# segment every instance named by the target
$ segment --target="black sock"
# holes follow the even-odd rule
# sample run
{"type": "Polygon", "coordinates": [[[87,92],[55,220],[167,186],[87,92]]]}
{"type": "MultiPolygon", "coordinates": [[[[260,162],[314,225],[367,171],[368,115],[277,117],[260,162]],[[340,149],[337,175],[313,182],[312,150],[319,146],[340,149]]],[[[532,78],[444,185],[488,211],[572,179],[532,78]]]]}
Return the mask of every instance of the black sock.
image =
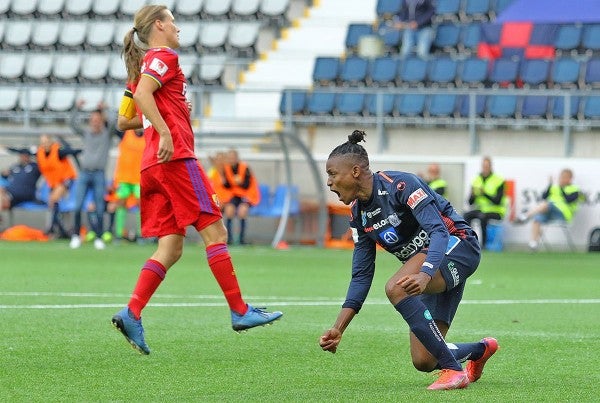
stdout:
{"type": "Polygon", "coordinates": [[[246,223],[246,219],[240,219],[240,235],[239,240],[240,244],[244,244],[245,242],[245,233],[246,223]]]}
{"type": "Polygon", "coordinates": [[[447,346],[442,335],[437,327],[428,310],[419,297],[413,296],[409,296],[404,299],[395,305],[396,310],[401,314],[411,330],[417,338],[438,361],[439,368],[462,371],[462,367],[447,346]]]}
{"type": "Polygon", "coordinates": [[[232,232],[232,219],[228,218],[226,220],[227,238],[227,244],[231,244],[233,243],[232,232]]]}
{"type": "Polygon", "coordinates": [[[479,341],[474,343],[447,343],[450,350],[456,359],[456,360],[460,362],[464,362],[468,360],[476,360],[482,357],[485,351],[485,345],[479,341]]]}

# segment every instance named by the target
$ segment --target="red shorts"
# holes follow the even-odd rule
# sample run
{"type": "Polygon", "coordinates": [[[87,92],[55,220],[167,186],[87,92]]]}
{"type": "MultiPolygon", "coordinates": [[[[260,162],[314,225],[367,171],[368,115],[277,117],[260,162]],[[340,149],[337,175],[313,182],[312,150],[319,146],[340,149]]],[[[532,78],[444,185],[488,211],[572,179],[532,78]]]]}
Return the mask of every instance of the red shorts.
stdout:
{"type": "Polygon", "coordinates": [[[141,171],[141,185],[140,208],[142,237],[157,237],[174,234],[185,235],[187,226],[192,225],[199,231],[222,218],[216,194],[198,161],[194,159],[183,159],[155,165],[141,171]]]}

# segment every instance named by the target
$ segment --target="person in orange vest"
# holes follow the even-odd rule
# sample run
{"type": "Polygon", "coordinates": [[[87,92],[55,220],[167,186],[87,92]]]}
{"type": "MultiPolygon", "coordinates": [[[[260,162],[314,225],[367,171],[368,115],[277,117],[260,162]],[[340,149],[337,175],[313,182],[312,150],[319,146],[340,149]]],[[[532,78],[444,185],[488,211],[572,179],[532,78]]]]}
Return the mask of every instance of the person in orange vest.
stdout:
{"type": "Polygon", "coordinates": [[[57,235],[61,238],[68,238],[68,235],[61,221],[58,202],[67,194],[73,182],[77,177],[77,173],[73,164],[68,157],[69,155],[76,156],[82,150],[63,147],[48,135],[42,133],[36,156],[39,169],[47,184],[50,189],[50,193],[48,199],[48,207],[49,211],[45,233],[48,235],[58,231],[57,235]]]}
{"type": "Polygon", "coordinates": [[[214,190],[217,195],[221,209],[223,208],[223,203],[230,201],[233,195],[230,189],[225,188],[225,175],[226,153],[221,151],[209,157],[209,160],[211,164],[211,168],[207,172],[207,176],[211,181],[214,190]]]}
{"type": "Polygon", "coordinates": [[[237,151],[232,149],[227,152],[227,158],[228,162],[224,167],[224,171],[225,181],[223,187],[231,193],[231,197],[224,203],[224,214],[226,218],[226,225],[228,232],[228,244],[233,244],[232,229],[232,224],[233,220],[236,216],[240,219],[239,238],[239,242],[242,246],[245,242],[246,221],[249,211],[250,206],[257,205],[260,201],[260,193],[258,183],[255,177],[246,163],[239,160],[239,156],[237,151]]]}

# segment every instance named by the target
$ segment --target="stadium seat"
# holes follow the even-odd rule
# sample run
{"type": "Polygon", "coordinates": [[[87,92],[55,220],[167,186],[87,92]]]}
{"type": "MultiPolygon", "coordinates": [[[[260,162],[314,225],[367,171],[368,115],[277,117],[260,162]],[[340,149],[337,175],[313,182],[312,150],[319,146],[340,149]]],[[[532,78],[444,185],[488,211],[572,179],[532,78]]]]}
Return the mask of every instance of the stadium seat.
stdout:
{"type": "Polygon", "coordinates": [[[389,18],[396,14],[400,11],[402,4],[402,0],[378,0],[377,2],[376,11],[377,15],[380,19],[385,18],[383,19],[389,18]]]}
{"type": "Polygon", "coordinates": [[[486,112],[489,117],[494,118],[512,118],[515,116],[517,105],[517,95],[492,95],[487,97],[487,101],[486,112]]]}
{"type": "Polygon", "coordinates": [[[104,21],[90,21],[88,24],[88,28],[86,36],[86,47],[95,50],[109,50],[113,42],[115,27],[115,23],[112,21],[104,21]]]}
{"type": "Polygon", "coordinates": [[[212,19],[226,19],[228,16],[231,9],[232,0],[204,0],[204,4],[202,12],[203,18],[212,19]]]}
{"type": "MultiPolygon", "coordinates": [[[[458,104],[459,102],[458,111],[460,117],[470,117],[471,97],[467,95],[463,95],[459,97],[458,104]]],[[[482,117],[485,112],[486,99],[487,97],[483,95],[476,95],[474,101],[475,99],[474,111],[475,117],[482,117]]]]}
{"type": "Polygon", "coordinates": [[[205,55],[200,58],[199,63],[198,74],[200,82],[205,85],[223,85],[223,74],[224,74],[227,56],[223,54],[224,55],[205,55]]]}
{"type": "MultiPolygon", "coordinates": [[[[79,89],[76,98],[83,101],[83,104],[80,109],[84,112],[90,112],[97,109],[98,105],[105,100],[105,92],[103,88],[88,88],[84,87],[79,89]]],[[[121,96],[124,93],[125,85],[124,83],[122,88],[118,90],[121,96]]],[[[118,108],[119,104],[114,104],[108,103],[109,106],[116,108],[118,108]]]]}
{"type": "Polygon", "coordinates": [[[477,48],[480,42],[481,32],[481,25],[476,23],[472,23],[470,24],[465,24],[461,26],[460,41],[459,39],[458,47],[459,53],[466,54],[475,53],[477,52],[477,48]]]}
{"type": "Polygon", "coordinates": [[[375,59],[370,63],[368,76],[369,84],[379,86],[386,86],[393,85],[394,81],[395,81],[399,63],[399,59],[394,57],[385,56],[383,57],[379,57],[375,59]]]}
{"type": "Polygon", "coordinates": [[[342,115],[360,115],[364,111],[365,99],[365,93],[339,93],[336,97],[335,108],[338,113],[342,115]]]}
{"type": "Polygon", "coordinates": [[[0,59],[0,77],[3,81],[14,82],[20,82],[23,76],[25,68],[26,56],[24,53],[9,53],[3,52],[0,59]]]}
{"type": "Polygon", "coordinates": [[[9,20],[3,23],[6,24],[3,42],[5,47],[17,50],[23,50],[27,49],[30,42],[33,28],[31,21],[25,20],[11,21],[9,20]]]}
{"type": "Polygon", "coordinates": [[[312,77],[313,81],[316,85],[333,85],[337,81],[340,64],[340,59],[336,57],[316,57],[312,77]]]}
{"type": "Polygon", "coordinates": [[[202,24],[200,34],[199,43],[201,51],[214,52],[223,52],[227,41],[227,37],[229,33],[229,22],[209,22],[202,24]]]}
{"type": "Polygon", "coordinates": [[[109,18],[113,19],[117,17],[121,0],[104,0],[98,1],[93,2],[91,11],[96,17],[105,18],[109,18]]]}
{"type": "Polygon", "coordinates": [[[428,102],[427,111],[427,115],[434,117],[452,117],[456,111],[457,103],[457,95],[453,94],[432,94],[429,98],[428,102]]]}
{"type": "Polygon", "coordinates": [[[591,89],[595,89],[600,88],[600,58],[596,58],[588,60],[585,66],[584,83],[585,88],[591,89]]]}
{"type": "Polygon", "coordinates": [[[60,18],[65,5],[65,0],[39,0],[37,4],[37,12],[41,17],[48,18],[60,18]]]}
{"type": "Polygon", "coordinates": [[[359,41],[362,36],[373,35],[373,29],[371,24],[361,23],[352,23],[348,25],[345,41],[345,46],[348,52],[353,53],[358,50],[359,41]]]}
{"type": "Polygon", "coordinates": [[[307,94],[305,91],[297,90],[284,90],[281,97],[279,110],[282,116],[291,113],[292,115],[301,114],[303,113],[306,105],[307,98],[307,94]]]}
{"type": "Polygon", "coordinates": [[[172,9],[175,15],[180,18],[184,19],[199,18],[204,2],[201,0],[177,0],[173,8],[172,9]]]}
{"type": "Polygon", "coordinates": [[[191,84],[197,84],[197,73],[198,57],[196,53],[192,53],[190,54],[183,54],[179,55],[179,64],[182,72],[186,78],[187,82],[191,84]]]}
{"type": "Polygon", "coordinates": [[[12,111],[15,110],[18,104],[19,96],[19,89],[14,87],[6,87],[2,89],[2,95],[0,98],[0,112],[12,111]]]}
{"type": "Polygon", "coordinates": [[[559,26],[557,31],[554,43],[554,46],[558,53],[568,53],[572,52],[576,53],[580,45],[583,30],[581,25],[577,24],[566,24],[559,26]]]}
{"type": "Polygon", "coordinates": [[[497,16],[504,11],[507,7],[511,5],[515,0],[495,0],[493,10],[494,10],[494,14],[497,16]]]}
{"type": "Polygon", "coordinates": [[[366,80],[369,63],[368,59],[356,56],[349,57],[341,64],[339,76],[340,83],[344,85],[354,86],[361,85],[365,84],[366,80]]]}
{"type": "Polygon", "coordinates": [[[277,186],[275,189],[270,209],[264,214],[265,216],[276,217],[282,216],[286,200],[289,196],[289,209],[288,211],[290,215],[295,215],[300,212],[299,199],[299,188],[295,185],[287,185],[283,184],[277,186]]]}
{"type": "Polygon", "coordinates": [[[87,28],[87,21],[66,21],[61,24],[59,37],[58,42],[60,46],[69,50],[82,48],[86,38],[87,28]]]}
{"type": "Polygon", "coordinates": [[[365,101],[366,111],[368,114],[374,116],[380,113],[384,116],[391,116],[393,112],[394,108],[395,98],[394,94],[384,93],[378,95],[372,94],[368,94],[365,101]],[[378,102],[381,102],[381,106],[378,105],[378,102]],[[379,107],[381,107],[381,111],[378,111],[379,107]]]}
{"type": "Polygon", "coordinates": [[[395,97],[394,114],[398,116],[421,116],[424,114],[426,97],[424,94],[402,94],[395,97]]]}
{"type": "Polygon", "coordinates": [[[479,21],[488,21],[491,8],[491,0],[464,0],[463,4],[459,13],[460,20],[464,22],[479,21]]]}
{"type": "Polygon", "coordinates": [[[272,197],[270,187],[268,184],[261,183],[259,184],[260,200],[258,204],[250,208],[249,213],[252,216],[264,216],[268,215],[270,211],[272,206],[272,202],[271,197],[272,197]]]}
{"type": "Polygon", "coordinates": [[[421,86],[426,79],[427,73],[427,61],[416,57],[408,57],[400,61],[397,79],[399,84],[413,86],[421,86]]]}
{"type": "Polygon", "coordinates": [[[113,40],[113,48],[117,49],[121,49],[124,45],[124,39],[126,34],[131,30],[133,26],[130,21],[119,21],[115,23],[115,26],[113,40]]]}
{"type": "Polygon", "coordinates": [[[492,66],[489,77],[489,80],[492,85],[506,87],[514,86],[518,76],[519,68],[519,60],[515,58],[502,58],[500,59],[496,59],[492,62],[492,66]]]}
{"type": "Polygon", "coordinates": [[[75,104],[76,97],[76,93],[74,88],[62,88],[51,88],[48,93],[47,106],[49,111],[58,112],[63,112],[70,111],[75,104]]]}
{"type": "Polygon", "coordinates": [[[120,6],[119,10],[120,18],[132,21],[134,15],[140,8],[146,4],[147,0],[129,0],[125,1],[120,1],[120,6]]]}
{"type": "Polygon", "coordinates": [[[8,15],[10,10],[11,4],[11,0],[0,0],[0,15],[8,15]]]}
{"type": "Polygon", "coordinates": [[[437,0],[435,20],[439,22],[447,21],[458,22],[459,17],[458,15],[460,10],[461,0],[437,0]]]}
{"type": "Polygon", "coordinates": [[[431,59],[428,64],[427,79],[431,85],[440,86],[454,86],[457,77],[458,63],[456,60],[449,57],[436,57],[438,58],[431,59]]]}
{"type": "Polygon", "coordinates": [[[183,21],[176,24],[180,29],[179,35],[180,47],[179,52],[184,52],[192,50],[196,51],[196,46],[198,42],[200,30],[200,24],[196,21],[183,21]]]}
{"type": "Polygon", "coordinates": [[[582,36],[581,47],[589,54],[598,54],[600,51],[600,24],[590,24],[584,26],[582,36]]]}
{"type": "Polygon", "coordinates": [[[290,5],[290,0],[262,0],[259,9],[259,18],[262,20],[268,20],[269,24],[281,27],[285,25],[287,21],[286,13],[288,12],[290,5]]]}
{"type": "MultiPolygon", "coordinates": [[[[63,11],[70,17],[80,17],[89,15],[92,9],[93,0],[66,0],[64,6],[63,11]]],[[[127,3],[132,1],[127,2],[123,1],[122,3],[127,3]]]]}
{"type": "MultiPolygon", "coordinates": [[[[552,117],[555,119],[563,119],[565,116],[565,105],[566,101],[564,96],[556,96],[551,99],[552,105],[551,109],[552,111],[552,117]]],[[[567,110],[567,114],[568,118],[574,118],[578,115],[580,107],[580,96],[570,96],[570,106],[567,110]]]]}
{"type": "Polygon", "coordinates": [[[583,111],[582,111],[584,119],[591,119],[596,120],[600,119],[600,95],[592,95],[583,99],[583,111]]]}
{"type": "Polygon", "coordinates": [[[40,111],[44,109],[46,104],[48,90],[44,87],[37,87],[35,88],[30,88],[26,90],[22,90],[20,93],[19,100],[18,104],[20,109],[24,110],[33,111],[40,111]]]}
{"type": "Polygon", "coordinates": [[[437,25],[435,37],[433,42],[433,46],[434,50],[442,51],[448,53],[453,53],[457,52],[460,36],[460,31],[461,29],[459,25],[451,23],[445,23],[438,26],[437,25]]]}
{"type": "Polygon", "coordinates": [[[261,0],[233,0],[231,7],[231,13],[233,18],[245,20],[253,20],[257,18],[258,12],[259,7],[261,0]]]}
{"type": "Polygon", "coordinates": [[[529,87],[537,88],[546,86],[549,78],[551,65],[551,61],[547,59],[524,59],[520,65],[519,77],[523,84],[529,87]]]}
{"type": "Polygon", "coordinates": [[[233,50],[238,57],[254,58],[257,53],[256,45],[260,29],[260,23],[256,22],[239,22],[232,25],[230,29],[227,44],[230,50],[233,50]]]}
{"type": "Polygon", "coordinates": [[[383,42],[385,54],[398,54],[402,39],[402,30],[394,29],[384,29],[379,29],[378,34],[383,42]]]}
{"type": "Polygon", "coordinates": [[[104,82],[108,74],[108,68],[110,60],[105,53],[95,53],[87,55],[82,59],[82,63],[80,73],[81,79],[85,81],[100,83],[104,82]]]}
{"type": "Polygon", "coordinates": [[[20,19],[25,18],[33,18],[36,10],[36,1],[19,1],[13,0],[10,5],[10,11],[13,17],[20,18],[20,19]]]}
{"type": "Polygon", "coordinates": [[[52,76],[54,81],[63,82],[76,82],[79,74],[81,62],[81,55],[77,53],[56,53],[52,66],[52,76]]]}
{"type": "Polygon", "coordinates": [[[110,56],[110,60],[108,70],[108,78],[113,82],[121,84],[127,81],[127,73],[124,61],[118,53],[112,53],[110,56]]]}
{"type": "Polygon", "coordinates": [[[58,22],[53,20],[38,21],[33,28],[31,39],[31,43],[32,47],[41,50],[52,50],[58,41],[59,31],[60,26],[58,22]]]}
{"type": "Polygon", "coordinates": [[[44,53],[34,53],[27,55],[25,67],[25,80],[31,82],[49,82],[52,70],[53,60],[53,54],[46,52],[44,53]]]}
{"type": "Polygon", "coordinates": [[[522,105],[520,109],[520,113],[521,117],[528,119],[537,118],[546,118],[548,114],[549,97],[545,96],[539,96],[527,96],[523,97],[522,101],[522,105]]]}
{"type": "Polygon", "coordinates": [[[555,87],[564,88],[573,88],[577,87],[580,79],[580,73],[581,65],[578,60],[566,57],[564,58],[557,58],[553,61],[550,73],[550,80],[555,87]]]}
{"type": "Polygon", "coordinates": [[[333,112],[335,104],[335,99],[336,95],[334,92],[320,91],[314,91],[308,95],[307,104],[307,113],[315,115],[331,115],[333,112]]]}

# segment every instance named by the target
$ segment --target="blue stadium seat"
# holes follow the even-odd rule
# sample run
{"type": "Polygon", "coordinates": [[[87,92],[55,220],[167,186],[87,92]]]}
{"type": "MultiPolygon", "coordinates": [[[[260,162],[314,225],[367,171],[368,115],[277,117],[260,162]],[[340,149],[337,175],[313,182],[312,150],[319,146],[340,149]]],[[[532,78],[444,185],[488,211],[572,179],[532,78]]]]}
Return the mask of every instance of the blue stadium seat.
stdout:
{"type": "Polygon", "coordinates": [[[429,98],[429,104],[427,110],[429,115],[433,117],[450,117],[454,115],[456,109],[457,101],[457,95],[453,94],[432,94],[429,98]]]}
{"type": "Polygon", "coordinates": [[[443,51],[444,52],[455,52],[458,50],[458,46],[460,37],[460,31],[461,29],[459,25],[451,23],[446,23],[437,26],[436,30],[436,34],[434,39],[433,44],[434,49],[443,51]]]}
{"type": "Polygon", "coordinates": [[[300,114],[304,112],[305,107],[306,103],[307,95],[305,91],[297,90],[283,90],[280,103],[280,112],[283,116],[288,113],[288,104],[289,106],[289,111],[292,115],[296,114],[300,114]]]}
{"type": "Polygon", "coordinates": [[[402,94],[396,96],[395,103],[394,111],[396,115],[401,116],[422,116],[424,113],[426,97],[424,94],[402,94]]]}
{"type": "Polygon", "coordinates": [[[488,60],[473,57],[463,60],[460,66],[458,74],[458,83],[464,86],[475,87],[481,87],[485,85],[488,75],[488,67],[489,63],[488,60]]]}
{"type": "Polygon", "coordinates": [[[334,109],[335,103],[336,94],[334,92],[318,91],[314,91],[308,96],[307,105],[307,110],[309,114],[322,115],[332,114],[334,109]]]}
{"type": "Polygon", "coordinates": [[[458,63],[456,60],[449,57],[439,57],[429,60],[428,67],[427,78],[430,83],[441,86],[445,86],[454,85],[457,77],[458,63]]]}
{"type": "Polygon", "coordinates": [[[462,7],[459,13],[460,19],[465,22],[478,21],[485,21],[489,20],[489,14],[491,10],[493,11],[491,7],[491,0],[464,0],[462,7]]]}
{"type": "Polygon", "coordinates": [[[585,68],[584,82],[583,83],[586,88],[591,88],[595,89],[600,88],[600,58],[595,58],[587,61],[585,68]]]}
{"type": "Polygon", "coordinates": [[[352,23],[348,25],[348,27],[345,42],[346,49],[351,52],[353,52],[357,50],[360,38],[363,36],[372,35],[373,33],[373,29],[371,24],[352,23]]]}
{"type": "Polygon", "coordinates": [[[436,14],[435,21],[458,21],[458,15],[460,10],[461,0],[437,0],[436,9],[436,14]]]}
{"type": "Polygon", "coordinates": [[[298,186],[293,185],[289,186],[284,184],[281,185],[278,185],[275,189],[271,205],[268,211],[262,215],[273,217],[279,217],[283,214],[283,210],[286,198],[289,192],[290,204],[289,215],[295,215],[300,212],[299,201],[299,191],[298,186]]]}
{"type": "Polygon", "coordinates": [[[413,86],[422,85],[426,79],[427,71],[427,61],[423,59],[416,57],[408,57],[400,61],[399,66],[398,81],[403,84],[413,86]]]}
{"type": "MultiPolygon", "coordinates": [[[[388,116],[392,115],[394,108],[395,97],[393,94],[389,94],[381,94],[381,114],[384,116],[388,116]]],[[[378,110],[378,96],[373,94],[369,94],[366,98],[366,112],[370,115],[377,115],[379,111],[378,110]]]]}
{"type": "Polygon", "coordinates": [[[351,56],[345,60],[342,64],[340,68],[339,79],[342,85],[347,85],[354,86],[362,84],[365,84],[365,82],[367,75],[369,63],[368,59],[356,56],[351,56]]]}
{"type": "Polygon", "coordinates": [[[546,59],[524,59],[521,63],[520,68],[519,77],[526,86],[533,87],[538,87],[545,86],[548,81],[551,64],[551,61],[546,59]]]}
{"type": "Polygon", "coordinates": [[[378,32],[378,34],[383,42],[384,47],[384,51],[388,54],[397,54],[402,40],[402,30],[381,28],[378,32]]]}
{"type": "MultiPolygon", "coordinates": [[[[552,117],[556,119],[563,119],[565,115],[565,98],[562,96],[557,96],[552,98],[552,117]]],[[[569,118],[573,118],[577,117],[579,110],[581,101],[579,96],[570,96],[570,107],[567,111],[567,115],[569,118]]]]}
{"type": "Polygon", "coordinates": [[[474,23],[469,24],[463,24],[461,27],[460,39],[458,45],[458,49],[460,53],[477,53],[477,48],[480,42],[481,32],[481,28],[480,24],[474,23]]]}
{"type": "Polygon", "coordinates": [[[585,49],[586,53],[590,53],[597,54],[600,50],[600,24],[590,24],[584,26],[583,30],[581,46],[585,49]]]}
{"type": "Polygon", "coordinates": [[[581,63],[575,59],[566,57],[564,58],[558,58],[553,61],[550,73],[550,81],[556,86],[563,88],[574,88],[578,86],[580,78],[581,63]]]}
{"type": "Polygon", "coordinates": [[[383,17],[387,18],[392,16],[396,14],[400,11],[402,4],[402,0],[377,0],[376,12],[379,18],[383,17]]]}
{"type": "Polygon", "coordinates": [[[520,115],[524,118],[546,118],[548,111],[549,97],[545,96],[525,96],[522,101],[522,105],[520,109],[520,115]]]}
{"type": "Polygon", "coordinates": [[[585,98],[584,97],[583,114],[584,119],[592,119],[596,120],[600,119],[600,95],[593,95],[585,98]]]}
{"type": "MultiPolygon", "coordinates": [[[[469,117],[470,103],[470,96],[464,95],[459,97],[459,104],[458,108],[459,116],[464,117],[469,117]]],[[[475,117],[482,117],[485,112],[486,99],[487,97],[483,95],[476,95],[475,100],[475,117]]]]}
{"type": "Polygon", "coordinates": [[[515,116],[517,105],[517,95],[492,95],[487,97],[487,101],[486,110],[487,115],[492,118],[511,118],[515,116]]]}
{"type": "Polygon", "coordinates": [[[509,6],[515,1],[513,0],[495,0],[495,3],[493,9],[495,14],[498,15],[501,13],[509,6]]]}
{"type": "Polygon", "coordinates": [[[501,58],[499,59],[495,59],[493,62],[489,77],[489,81],[494,85],[504,86],[510,86],[514,85],[517,79],[519,70],[519,60],[515,58],[501,58]]]}
{"type": "Polygon", "coordinates": [[[365,97],[365,93],[339,93],[336,97],[335,108],[338,113],[342,115],[360,115],[364,111],[365,97]]]}
{"type": "Polygon", "coordinates": [[[382,57],[379,57],[375,59],[370,63],[368,76],[369,84],[374,84],[378,86],[386,86],[392,84],[395,80],[398,68],[399,59],[393,57],[386,56],[382,57]]]}
{"type": "Polygon", "coordinates": [[[271,209],[271,203],[272,205],[270,186],[267,184],[259,183],[260,200],[257,205],[250,207],[249,214],[253,216],[263,216],[268,215],[271,209]]]}
{"type": "Polygon", "coordinates": [[[330,85],[334,84],[337,80],[340,66],[340,59],[336,57],[316,57],[313,72],[313,82],[317,85],[330,85]]]}
{"type": "Polygon", "coordinates": [[[580,45],[583,30],[581,25],[571,24],[566,24],[560,26],[557,31],[554,43],[556,50],[560,52],[576,52],[580,45]]]}

